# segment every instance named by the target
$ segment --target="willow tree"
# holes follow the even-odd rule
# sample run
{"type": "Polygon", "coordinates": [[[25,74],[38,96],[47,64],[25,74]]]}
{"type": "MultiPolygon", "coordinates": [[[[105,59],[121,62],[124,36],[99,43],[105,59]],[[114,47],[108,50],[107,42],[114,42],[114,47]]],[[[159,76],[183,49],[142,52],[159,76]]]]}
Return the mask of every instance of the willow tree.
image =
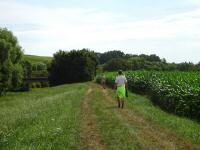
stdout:
{"type": "Polygon", "coordinates": [[[21,60],[23,53],[22,49],[19,44],[17,39],[13,34],[13,33],[5,28],[0,28],[0,95],[1,95],[7,91],[7,90],[12,89],[14,90],[20,87],[22,83],[23,75],[23,69],[21,64],[21,60]]]}

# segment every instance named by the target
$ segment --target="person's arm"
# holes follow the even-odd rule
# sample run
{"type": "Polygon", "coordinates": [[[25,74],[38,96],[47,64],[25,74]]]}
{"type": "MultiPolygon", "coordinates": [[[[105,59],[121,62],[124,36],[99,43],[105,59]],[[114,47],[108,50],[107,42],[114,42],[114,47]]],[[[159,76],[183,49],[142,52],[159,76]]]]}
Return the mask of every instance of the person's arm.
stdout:
{"type": "Polygon", "coordinates": [[[115,83],[113,87],[116,91],[117,87],[117,77],[115,80],[115,83]]]}
{"type": "Polygon", "coordinates": [[[125,88],[128,89],[128,82],[125,76],[125,88]]]}
{"type": "Polygon", "coordinates": [[[115,83],[113,89],[116,90],[117,88],[117,83],[115,83]]]}
{"type": "Polygon", "coordinates": [[[128,82],[126,82],[125,85],[126,89],[128,89],[128,82]]]}

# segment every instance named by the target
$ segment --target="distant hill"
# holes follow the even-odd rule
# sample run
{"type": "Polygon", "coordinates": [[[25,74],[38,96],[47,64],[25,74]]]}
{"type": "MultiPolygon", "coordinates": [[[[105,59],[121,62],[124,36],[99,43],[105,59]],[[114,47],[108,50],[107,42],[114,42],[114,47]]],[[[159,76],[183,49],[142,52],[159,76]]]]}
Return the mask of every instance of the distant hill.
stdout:
{"type": "Polygon", "coordinates": [[[23,60],[30,61],[31,63],[44,62],[44,63],[47,62],[47,63],[51,61],[52,59],[52,57],[44,56],[29,55],[24,55],[23,58],[23,60]]]}

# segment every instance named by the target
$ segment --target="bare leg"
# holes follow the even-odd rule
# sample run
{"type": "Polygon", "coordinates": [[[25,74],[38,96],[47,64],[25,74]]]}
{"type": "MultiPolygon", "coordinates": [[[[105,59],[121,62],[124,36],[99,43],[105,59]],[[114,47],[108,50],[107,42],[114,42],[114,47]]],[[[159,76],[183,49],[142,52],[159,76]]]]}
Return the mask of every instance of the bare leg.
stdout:
{"type": "Polygon", "coordinates": [[[120,101],[119,97],[117,98],[118,104],[118,108],[120,108],[120,101]]]}
{"type": "Polygon", "coordinates": [[[103,84],[103,88],[105,89],[106,88],[105,81],[103,84]]]}
{"type": "Polygon", "coordinates": [[[121,106],[122,110],[124,107],[124,100],[121,100],[122,105],[121,106]]]}
{"type": "Polygon", "coordinates": [[[101,85],[104,89],[104,84],[105,83],[101,82],[101,85]]]}

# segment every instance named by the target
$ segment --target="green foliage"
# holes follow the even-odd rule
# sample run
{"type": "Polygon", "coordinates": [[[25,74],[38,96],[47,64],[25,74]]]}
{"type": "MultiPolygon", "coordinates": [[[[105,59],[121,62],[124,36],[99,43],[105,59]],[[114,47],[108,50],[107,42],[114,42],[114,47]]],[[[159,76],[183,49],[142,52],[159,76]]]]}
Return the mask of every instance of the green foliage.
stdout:
{"type": "Polygon", "coordinates": [[[32,71],[32,73],[31,77],[48,77],[48,75],[49,75],[47,70],[43,70],[39,71],[32,71]]]}
{"type": "Polygon", "coordinates": [[[23,69],[21,64],[16,64],[14,68],[13,67],[12,78],[12,88],[11,89],[15,90],[19,90],[19,87],[20,89],[23,82],[23,69]]]}
{"type": "Polygon", "coordinates": [[[153,61],[149,61],[144,58],[145,57],[140,57],[136,56],[138,57],[130,57],[129,59],[125,59],[119,58],[112,59],[105,64],[104,66],[104,70],[107,71],[116,71],[120,69],[125,70],[123,71],[130,70],[134,70],[132,71],[139,70],[150,70],[163,71],[168,70],[167,65],[165,62],[153,61]]]}
{"type": "Polygon", "coordinates": [[[42,62],[38,62],[36,63],[32,63],[32,72],[31,77],[48,77],[48,71],[47,66],[48,68],[47,64],[46,64],[42,62]]]}
{"type": "Polygon", "coordinates": [[[130,66],[126,60],[119,58],[115,58],[113,59],[112,59],[107,63],[104,65],[104,70],[109,71],[115,71],[120,69],[123,70],[130,70],[130,66]]]}
{"type": "Polygon", "coordinates": [[[101,63],[105,63],[104,66],[104,70],[107,71],[116,71],[120,69],[125,70],[148,70],[165,71],[169,71],[176,70],[177,68],[176,63],[175,66],[167,63],[165,59],[160,59],[160,57],[154,54],[150,55],[141,54],[141,55],[124,54],[123,52],[119,51],[111,51],[101,54],[100,53],[100,58],[99,58],[101,63]]]}
{"type": "Polygon", "coordinates": [[[52,57],[39,56],[29,55],[24,55],[23,58],[23,62],[26,62],[23,66],[25,70],[26,78],[35,77],[48,77],[48,69],[50,66],[51,60],[52,62],[52,57]]]}
{"type": "Polygon", "coordinates": [[[38,63],[32,63],[32,71],[40,71],[47,70],[47,65],[45,63],[41,62],[36,62],[38,63]]]}
{"type": "Polygon", "coordinates": [[[164,67],[166,68],[163,70],[168,71],[177,71],[178,69],[177,68],[177,64],[173,63],[167,63],[164,67]]]}
{"type": "MultiPolygon", "coordinates": [[[[154,54],[148,55],[143,54],[139,55],[128,54],[124,54],[124,53],[118,50],[113,50],[115,51],[110,51],[100,54],[98,54],[99,59],[100,63],[100,64],[104,64],[108,62],[112,59],[116,58],[127,59],[135,57],[143,59],[150,62],[162,62],[163,60],[160,59],[160,57],[154,54]]],[[[165,63],[165,58],[164,60],[165,63]]]]}
{"type": "Polygon", "coordinates": [[[177,69],[181,71],[195,71],[195,69],[196,69],[194,64],[190,62],[189,63],[185,62],[183,63],[181,63],[177,65],[177,69]]]}
{"type": "MultiPolygon", "coordinates": [[[[129,85],[129,89],[133,91],[133,92],[144,93],[150,95],[153,102],[157,104],[162,108],[170,112],[183,116],[196,119],[199,120],[200,116],[200,80],[199,73],[189,72],[157,72],[141,71],[137,71],[135,72],[127,72],[126,74],[128,81],[129,85]]],[[[110,73],[106,75],[107,77],[107,84],[112,85],[114,82],[115,75],[114,73],[110,73]]]]}
{"type": "Polygon", "coordinates": [[[103,64],[109,61],[114,58],[122,58],[126,55],[124,53],[120,51],[115,50],[113,51],[109,51],[102,54],[100,54],[99,60],[100,64],[103,64]]]}
{"type": "Polygon", "coordinates": [[[42,88],[47,87],[49,87],[49,82],[41,82],[41,86],[42,88]]]}
{"type": "Polygon", "coordinates": [[[130,66],[131,70],[138,70],[144,68],[145,63],[145,59],[140,57],[132,57],[128,59],[128,62],[130,66]]]}
{"type": "Polygon", "coordinates": [[[143,58],[148,61],[153,62],[161,62],[161,59],[159,58],[160,57],[154,54],[148,55],[142,54],[138,56],[141,58],[143,58]]]}
{"type": "Polygon", "coordinates": [[[105,65],[104,69],[107,71],[115,71],[119,69],[117,68],[125,68],[122,70],[133,70],[131,71],[140,70],[145,70],[164,71],[200,71],[200,66],[198,62],[198,64],[194,64],[190,62],[186,62],[178,64],[174,63],[167,63],[167,62],[164,57],[162,60],[159,56],[158,56],[154,54],[148,55],[143,54],[139,55],[129,54],[124,54],[123,52],[119,51],[109,51],[102,54],[101,53],[97,53],[100,63],[101,64],[105,65]],[[113,61],[115,60],[119,60],[122,62],[113,61]],[[113,64],[113,68],[112,66],[113,64]]]}
{"type": "Polygon", "coordinates": [[[18,89],[21,85],[23,76],[23,70],[21,64],[21,60],[23,53],[20,46],[19,45],[17,39],[12,33],[12,32],[5,29],[0,28],[0,95],[1,95],[10,89],[14,90],[18,89]]]}
{"type": "Polygon", "coordinates": [[[32,82],[29,84],[29,88],[37,88],[36,85],[36,83],[35,82],[32,82]]]}
{"type": "Polygon", "coordinates": [[[22,64],[24,72],[24,77],[26,78],[30,78],[32,73],[32,64],[28,61],[22,61],[22,64]]]}
{"type": "Polygon", "coordinates": [[[29,88],[33,88],[31,89],[36,88],[42,88],[49,87],[49,82],[47,81],[40,81],[42,82],[36,81],[38,82],[32,82],[29,84],[29,88]]]}
{"type": "Polygon", "coordinates": [[[50,67],[49,72],[49,76],[50,82],[52,85],[56,85],[60,84],[78,82],[89,81],[93,79],[94,78],[96,74],[96,70],[98,63],[98,61],[94,52],[89,51],[85,49],[81,50],[73,50],[69,52],[63,51],[60,50],[60,51],[55,54],[54,53],[54,58],[50,67]]]}
{"type": "Polygon", "coordinates": [[[41,88],[42,87],[40,82],[35,82],[36,89],[37,88],[41,88]]]}
{"type": "Polygon", "coordinates": [[[199,63],[195,65],[197,71],[200,71],[200,61],[199,63]]]}

